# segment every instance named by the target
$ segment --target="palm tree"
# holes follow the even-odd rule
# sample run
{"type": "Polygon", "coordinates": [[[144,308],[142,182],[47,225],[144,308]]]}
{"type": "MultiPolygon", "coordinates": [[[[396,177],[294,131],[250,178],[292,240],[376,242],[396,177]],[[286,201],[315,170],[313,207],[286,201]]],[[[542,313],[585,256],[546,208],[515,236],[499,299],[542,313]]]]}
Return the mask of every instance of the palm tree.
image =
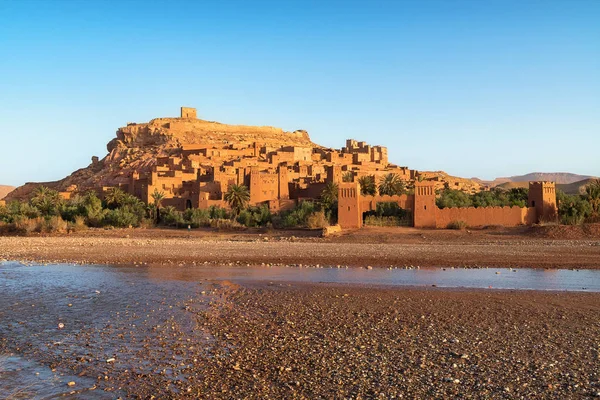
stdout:
{"type": "Polygon", "coordinates": [[[585,192],[584,196],[590,204],[592,208],[592,217],[596,218],[600,217],[600,179],[595,179],[585,187],[585,192]]]}
{"type": "Polygon", "coordinates": [[[248,204],[250,199],[250,194],[247,186],[234,184],[230,186],[224,197],[233,211],[234,215],[238,215],[241,210],[245,208],[248,204]]]}
{"type": "Polygon", "coordinates": [[[368,195],[373,197],[376,193],[377,188],[376,188],[374,176],[370,175],[366,175],[368,176],[363,176],[358,179],[358,183],[360,184],[361,188],[361,194],[366,196],[368,195]]]}
{"type": "Polygon", "coordinates": [[[381,178],[380,182],[378,187],[380,196],[387,195],[391,196],[403,194],[406,190],[404,182],[400,178],[397,174],[392,173],[388,173],[381,178]]]}
{"type": "Polygon", "coordinates": [[[342,181],[345,182],[353,182],[354,176],[353,172],[349,171],[346,171],[342,176],[342,181]]]}
{"type": "Polygon", "coordinates": [[[164,192],[160,191],[160,193],[156,187],[155,189],[151,196],[153,200],[153,203],[155,207],[155,222],[157,223],[159,222],[161,201],[163,200],[165,196],[164,192]]]}
{"type": "Polygon", "coordinates": [[[321,200],[323,204],[327,207],[329,207],[335,203],[338,199],[338,185],[334,182],[328,182],[321,193],[321,200]]]}
{"type": "Polygon", "coordinates": [[[43,216],[57,215],[59,211],[59,207],[62,201],[61,197],[57,191],[50,189],[44,186],[39,186],[35,191],[35,195],[31,199],[31,205],[35,207],[40,211],[43,216]]]}
{"type": "Polygon", "coordinates": [[[106,203],[107,207],[112,209],[119,208],[122,204],[125,198],[125,192],[117,187],[112,187],[106,192],[104,199],[106,203]]]}

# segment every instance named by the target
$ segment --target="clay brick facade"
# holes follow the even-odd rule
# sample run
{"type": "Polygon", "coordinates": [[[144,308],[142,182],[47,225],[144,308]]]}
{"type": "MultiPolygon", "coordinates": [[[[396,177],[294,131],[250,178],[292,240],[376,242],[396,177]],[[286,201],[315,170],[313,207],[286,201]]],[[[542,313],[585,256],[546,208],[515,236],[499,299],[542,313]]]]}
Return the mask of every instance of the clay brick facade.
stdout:
{"type": "MultiPolygon", "coordinates": [[[[280,141],[278,146],[268,134],[279,134],[275,128],[259,127],[265,134],[253,136],[238,133],[239,141],[224,141],[220,144],[199,142],[183,143],[169,157],[156,157],[156,163],[148,173],[134,172],[124,186],[131,193],[148,203],[152,203],[152,194],[155,190],[164,193],[163,205],[172,205],[181,210],[192,207],[204,208],[211,205],[227,207],[223,197],[232,184],[245,185],[250,189],[250,205],[268,204],[272,211],[293,207],[299,200],[318,198],[327,182],[341,183],[343,175],[349,172],[355,177],[370,175],[380,176],[386,173],[396,173],[407,182],[417,173],[405,167],[399,167],[388,163],[387,148],[380,146],[371,146],[364,142],[348,140],[345,147],[338,149],[329,149],[314,145],[296,145],[298,140],[309,143],[306,131],[288,133],[290,145],[280,141]]],[[[156,119],[146,126],[132,124],[118,131],[118,140],[133,142],[139,141],[137,134],[142,130],[148,130],[148,134],[141,137],[159,140],[160,136],[151,134],[158,128],[178,133],[183,140],[188,132],[192,132],[196,124],[211,125],[205,121],[189,121],[196,118],[196,109],[181,107],[181,118],[156,119]]],[[[231,126],[214,124],[217,131],[232,130],[231,126]]],[[[250,128],[244,127],[251,134],[250,128]]]]}

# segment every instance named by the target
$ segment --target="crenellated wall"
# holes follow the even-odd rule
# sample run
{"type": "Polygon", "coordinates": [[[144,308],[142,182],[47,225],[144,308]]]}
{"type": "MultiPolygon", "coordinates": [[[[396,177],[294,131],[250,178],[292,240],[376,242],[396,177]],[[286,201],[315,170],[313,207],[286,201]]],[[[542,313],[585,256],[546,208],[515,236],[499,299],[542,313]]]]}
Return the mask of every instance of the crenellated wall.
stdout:
{"type": "Polygon", "coordinates": [[[376,209],[378,203],[397,203],[399,207],[405,210],[413,210],[414,206],[414,195],[405,195],[393,196],[387,196],[389,195],[381,196],[361,196],[360,201],[361,208],[361,212],[372,211],[376,209]]]}
{"type": "Polygon", "coordinates": [[[521,225],[526,225],[531,219],[530,215],[535,215],[535,208],[507,207],[484,207],[476,208],[472,207],[464,208],[450,208],[440,209],[436,207],[435,213],[436,225],[437,228],[447,228],[449,224],[459,221],[464,221],[468,227],[477,227],[492,226],[496,225],[510,227],[521,225]]]}
{"type": "Polygon", "coordinates": [[[414,227],[423,228],[446,228],[452,223],[461,221],[470,227],[499,226],[512,227],[520,225],[529,225],[539,222],[540,218],[550,218],[556,215],[556,202],[555,185],[551,182],[530,182],[529,207],[489,207],[447,208],[441,209],[436,206],[435,184],[431,181],[415,182],[415,194],[398,196],[366,196],[354,195],[360,192],[360,186],[356,183],[341,183],[339,187],[338,214],[339,225],[345,228],[356,228],[362,226],[362,216],[364,212],[376,209],[377,203],[388,202],[396,202],[403,209],[413,211],[413,219],[414,227]]]}

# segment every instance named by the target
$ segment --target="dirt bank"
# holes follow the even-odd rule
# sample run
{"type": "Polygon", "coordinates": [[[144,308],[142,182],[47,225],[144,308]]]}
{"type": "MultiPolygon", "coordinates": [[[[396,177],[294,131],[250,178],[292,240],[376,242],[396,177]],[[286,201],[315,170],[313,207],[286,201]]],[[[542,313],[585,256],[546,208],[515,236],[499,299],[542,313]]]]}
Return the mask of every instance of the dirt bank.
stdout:
{"type": "Polygon", "coordinates": [[[480,266],[550,268],[600,268],[600,239],[589,238],[584,240],[566,239],[552,239],[528,234],[522,230],[461,231],[375,228],[369,228],[330,238],[318,238],[318,232],[304,231],[253,233],[221,233],[209,231],[143,230],[94,230],[72,235],[42,237],[0,237],[0,259],[46,262],[67,262],[113,264],[150,263],[221,263],[336,265],[386,267],[391,266],[422,266],[473,267],[480,266]]]}

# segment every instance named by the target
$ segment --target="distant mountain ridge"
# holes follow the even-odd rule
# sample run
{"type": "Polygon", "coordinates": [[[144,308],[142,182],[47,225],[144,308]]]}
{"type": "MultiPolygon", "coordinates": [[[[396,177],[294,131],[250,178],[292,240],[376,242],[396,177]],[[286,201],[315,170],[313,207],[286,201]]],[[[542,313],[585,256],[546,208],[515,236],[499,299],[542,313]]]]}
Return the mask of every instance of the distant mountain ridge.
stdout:
{"type": "Polygon", "coordinates": [[[561,185],[567,185],[595,178],[594,176],[582,175],[562,172],[548,173],[535,172],[519,176],[503,177],[497,178],[492,181],[487,181],[476,178],[472,178],[472,180],[491,187],[495,187],[506,183],[513,182],[546,181],[551,181],[561,185]]]}
{"type": "MultiPolygon", "coordinates": [[[[567,194],[583,194],[585,191],[585,187],[594,181],[597,178],[589,178],[576,182],[568,184],[556,184],[556,188],[561,191],[567,194]]],[[[529,181],[522,181],[518,182],[505,182],[494,187],[508,190],[515,188],[529,188],[529,181]]]]}

